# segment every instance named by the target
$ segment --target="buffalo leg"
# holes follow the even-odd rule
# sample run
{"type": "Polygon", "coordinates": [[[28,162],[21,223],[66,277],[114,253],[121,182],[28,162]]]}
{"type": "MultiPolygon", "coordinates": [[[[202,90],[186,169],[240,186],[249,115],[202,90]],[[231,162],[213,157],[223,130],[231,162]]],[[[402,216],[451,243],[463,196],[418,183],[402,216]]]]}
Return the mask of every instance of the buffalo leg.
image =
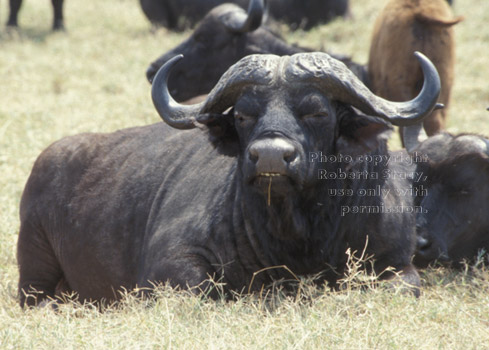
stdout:
{"type": "Polygon", "coordinates": [[[42,304],[42,302],[51,298],[55,298],[56,288],[63,276],[62,271],[51,246],[45,236],[42,232],[29,223],[23,223],[20,230],[17,251],[17,257],[19,268],[19,295],[21,307],[29,306],[30,307],[42,304]]]}
{"type": "Polygon", "coordinates": [[[445,111],[443,110],[439,110],[437,111],[433,111],[432,114],[427,117],[423,122],[424,128],[428,136],[431,136],[436,134],[443,130],[445,127],[445,111]]]}
{"type": "Polygon", "coordinates": [[[53,9],[54,13],[53,26],[53,30],[64,30],[63,11],[63,0],[52,0],[53,9]]]}
{"type": "Polygon", "coordinates": [[[18,17],[18,13],[22,4],[22,0],[9,0],[9,16],[7,24],[8,26],[12,26],[17,27],[18,23],[17,19],[18,17]]]}

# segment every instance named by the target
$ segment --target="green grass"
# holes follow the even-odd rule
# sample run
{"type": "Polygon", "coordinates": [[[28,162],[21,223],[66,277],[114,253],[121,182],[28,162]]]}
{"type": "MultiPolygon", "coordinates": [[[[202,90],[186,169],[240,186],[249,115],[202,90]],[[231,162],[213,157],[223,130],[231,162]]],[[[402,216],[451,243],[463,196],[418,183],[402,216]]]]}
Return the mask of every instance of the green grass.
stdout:
{"type": "MultiPolygon", "coordinates": [[[[51,7],[49,1],[25,0],[20,16],[21,32],[8,34],[1,26],[0,36],[0,349],[149,349],[153,348],[216,349],[480,349],[489,348],[489,271],[479,267],[460,272],[439,268],[422,272],[423,292],[419,299],[380,288],[370,289],[347,288],[340,292],[323,291],[304,281],[301,297],[278,295],[267,298],[244,296],[232,302],[212,301],[162,288],[156,302],[140,301],[129,295],[122,304],[101,313],[93,308],[70,304],[61,307],[58,313],[46,309],[23,311],[17,306],[17,270],[15,252],[19,224],[18,210],[21,193],[35,158],[50,143],[64,136],[89,131],[104,132],[160,121],[150,100],[150,87],[143,75],[148,63],[184,39],[188,33],[178,34],[162,30],[152,34],[136,0],[65,1],[67,33],[51,33],[51,7]]],[[[489,38],[489,2],[485,0],[456,1],[455,11],[467,18],[457,26],[457,73],[452,95],[448,127],[451,132],[476,132],[489,135],[489,112],[484,111],[489,105],[489,69],[487,53],[489,38]]],[[[340,53],[352,54],[357,62],[366,62],[371,28],[375,17],[386,0],[351,0],[355,18],[351,21],[339,20],[308,32],[285,33],[291,42],[340,53]]],[[[6,1],[2,1],[0,11],[2,25],[6,20],[6,1]]]]}

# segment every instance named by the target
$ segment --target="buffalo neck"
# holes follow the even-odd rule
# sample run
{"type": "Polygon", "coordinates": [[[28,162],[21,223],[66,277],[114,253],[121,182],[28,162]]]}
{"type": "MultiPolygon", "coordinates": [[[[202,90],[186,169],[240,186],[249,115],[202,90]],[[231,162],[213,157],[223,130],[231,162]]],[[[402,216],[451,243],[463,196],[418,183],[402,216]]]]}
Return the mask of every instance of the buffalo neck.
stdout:
{"type": "MultiPolygon", "coordinates": [[[[355,173],[354,178],[342,179],[317,180],[313,185],[307,186],[284,197],[267,196],[252,189],[239,178],[234,207],[239,207],[246,234],[251,246],[263,267],[285,265],[296,274],[315,274],[327,270],[331,271],[325,278],[331,281],[336,279],[341,271],[337,270],[337,266],[342,266],[345,261],[346,241],[358,242],[356,249],[362,249],[365,237],[365,230],[370,229],[364,225],[365,215],[341,215],[341,208],[361,205],[372,206],[382,204],[381,195],[357,196],[341,196],[331,191],[349,189],[355,193],[366,188],[375,190],[384,186],[385,180],[381,175],[387,168],[387,164],[362,161],[351,163],[336,163],[330,171],[349,173],[355,173]]],[[[382,148],[370,154],[388,154],[382,148]]],[[[371,221],[369,225],[376,225],[371,221]]]]}

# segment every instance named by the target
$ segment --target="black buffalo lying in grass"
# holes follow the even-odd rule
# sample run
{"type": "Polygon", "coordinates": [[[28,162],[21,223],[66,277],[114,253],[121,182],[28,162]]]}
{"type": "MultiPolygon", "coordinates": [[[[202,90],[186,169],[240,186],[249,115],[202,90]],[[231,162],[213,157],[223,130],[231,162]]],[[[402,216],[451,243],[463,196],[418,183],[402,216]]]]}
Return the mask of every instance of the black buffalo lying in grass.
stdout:
{"type": "MultiPolygon", "coordinates": [[[[63,11],[63,0],[52,0],[53,10],[54,14],[53,25],[53,30],[64,30],[63,11]]],[[[22,0],[9,0],[10,10],[7,25],[13,27],[18,27],[18,13],[20,9],[22,4],[22,0]]]]}
{"type": "Polygon", "coordinates": [[[424,210],[417,215],[418,238],[417,251],[414,262],[417,266],[424,267],[436,261],[452,264],[458,266],[462,260],[473,261],[480,249],[489,250],[489,140],[479,135],[467,134],[454,135],[443,133],[429,138],[414,149],[418,160],[417,171],[425,174],[427,180],[417,183],[418,188],[423,189],[423,195],[417,198],[418,203],[424,210]]]}
{"type": "MultiPolygon", "coordinates": [[[[218,7],[209,12],[190,37],[175,48],[161,56],[150,65],[146,72],[147,79],[151,82],[160,67],[170,59],[179,54],[184,54],[185,60],[173,71],[169,81],[169,88],[172,95],[177,101],[184,101],[197,96],[207,94],[217,82],[221,76],[230,66],[246,56],[252,54],[262,54],[289,55],[301,52],[309,52],[313,50],[288,44],[278,35],[262,24],[264,5],[263,0],[252,0],[247,12],[233,4],[225,4],[218,7]]],[[[342,60],[362,81],[366,82],[367,76],[365,67],[355,63],[345,57],[335,57],[342,60]]]]}
{"type": "MultiPolygon", "coordinates": [[[[355,157],[365,155],[383,157],[388,156],[385,135],[392,128],[386,120],[398,125],[418,122],[435,107],[440,87],[439,79],[432,63],[419,54],[425,75],[425,86],[416,100],[400,103],[389,102],[374,95],[340,62],[323,53],[305,53],[292,56],[254,55],[243,58],[226,72],[204,102],[189,106],[177,104],[168,92],[166,81],[178,58],[166,63],[155,78],[152,90],[155,107],[165,122],[103,134],[83,134],[65,138],[48,147],[37,159],[23,193],[20,209],[21,223],[17,255],[20,272],[19,285],[21,305],[33,305],[55,295],[55,288],[60,281],[83,300],[115,300],[121,288],[150,287],[153,282],[166,282],[182,288],[207,289],[210,277],[222,282],[225,291],[258,291],[274,281],[291,277],[290,271],[298,275],[321,274],[321,280],[333,285],[343,274],[347,259],[346,248],[375,256],[377,273],[391,265],[410,285],[419,286],[419,277],[411,262],[415,246],[414,214],[402,208],[412,209],[412,197],[398,195],[394,189],[411,185],[408,180],[396,176],[378,177],[386,171],[395,171],[384,162],[361,162],[355,157]],[[365,189],[380,190],[382,194],[361,196],[356,193],[365,189]],[[322,156],[342,156],[344,160],[322,162],[322,156]],[[332,189],[354,191],[352,196],[330,193],[332,189]]],[[[391,278],[393,274],[385,273],[382,278],[391,278]]]]}
{"type": "MultiPolygon", "coordinates": [[[[204,15],[215,7],[225,3],[232,3],[244,8],[248,8],[249,0],[140,0],[141,7],[145,15],[153,24],[163,26],[173,30],[182,30],[195,25],[202,19],[204,15]]],[[[349,0],[268,0],[267,6],[270,16],[277,20],[284,22],[295,28],[299,28],[309,29],[321,23],[325,23],[335,17],[340,16],[347,16],[349,13],[349,0]]]]}

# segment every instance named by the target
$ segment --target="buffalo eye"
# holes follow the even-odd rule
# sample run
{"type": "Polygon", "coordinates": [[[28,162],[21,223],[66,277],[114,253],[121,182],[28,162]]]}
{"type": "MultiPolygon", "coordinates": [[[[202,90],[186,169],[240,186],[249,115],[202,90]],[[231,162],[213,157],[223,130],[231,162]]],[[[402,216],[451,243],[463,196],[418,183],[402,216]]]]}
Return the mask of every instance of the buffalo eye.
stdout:
{"type": "Polygon", "coordinates": [[[241,125],[246,125],[254,123],[256,119],[254,116],[243,113],[244,112],[235,111],[234,113],[234,117],[237,123],[238,123],[241,125]]]}
{"type": "Polygon", "coordinates": [[[234,115],[235,123],[239,126],[245,127],[252,126],[257,120],[259,115],[262,108],[260,102],[256,97],[244,95],[237,101],[234,107],[234,115]]]}
{"type": "Polygon", "coordinates": [[[329,115],[328,114],[327,112],[317,112],[313,113],[310,113],[304,114],[300,116],[300,119],[304,121],[309,121],[309,120],[313,121],[316,120],[320,120],[321,118],[325,118],[329,115]]]}
{"type": "Polygon", "coordinates": [[[212,43],[214,36],[215,38],[214,31],[211,26],[207,25],[208,26],[201,25],[195,30],[193,36],[192,36],[194,43],[192,44],[203,44],[205,48],[206,47],[213,47],[212,43]]]}
{"type": "Polygon", "coordinates": [[[329,114],[327,101],[325,97],[321,95],[316,93],[312,93],[303,98],[298,104],[296,112],[300,119],[304,121],[320,121],[325,119],[329,114]]]}

